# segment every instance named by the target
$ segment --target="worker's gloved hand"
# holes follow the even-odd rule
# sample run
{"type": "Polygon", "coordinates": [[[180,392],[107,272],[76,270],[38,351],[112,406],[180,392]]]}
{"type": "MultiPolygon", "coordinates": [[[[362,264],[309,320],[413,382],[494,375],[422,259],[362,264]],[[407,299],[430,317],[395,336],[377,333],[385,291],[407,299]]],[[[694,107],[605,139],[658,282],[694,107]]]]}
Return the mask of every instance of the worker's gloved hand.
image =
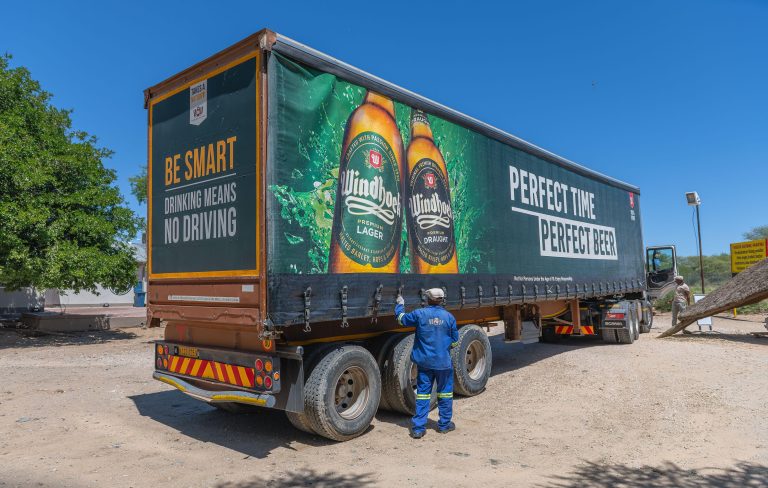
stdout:
{"type": "Polygon", "coordinates": [[[402,295],[398,295],[396,299],[396,303],[400,305],[404,305],[404,297],[403,299],[402,295]]]}

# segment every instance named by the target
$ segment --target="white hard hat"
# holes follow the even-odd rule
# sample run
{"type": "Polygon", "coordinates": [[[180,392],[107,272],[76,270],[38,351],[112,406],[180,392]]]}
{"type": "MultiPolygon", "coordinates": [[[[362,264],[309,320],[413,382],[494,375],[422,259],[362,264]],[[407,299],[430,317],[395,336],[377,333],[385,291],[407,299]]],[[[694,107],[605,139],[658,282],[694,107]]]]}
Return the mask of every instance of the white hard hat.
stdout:
{"type": "Polygon", "coordinates": [[[445,299],[445,293],[443,289],[439,288],[433,288],[426,291],[427,298],[433,300],[445,299]]]}

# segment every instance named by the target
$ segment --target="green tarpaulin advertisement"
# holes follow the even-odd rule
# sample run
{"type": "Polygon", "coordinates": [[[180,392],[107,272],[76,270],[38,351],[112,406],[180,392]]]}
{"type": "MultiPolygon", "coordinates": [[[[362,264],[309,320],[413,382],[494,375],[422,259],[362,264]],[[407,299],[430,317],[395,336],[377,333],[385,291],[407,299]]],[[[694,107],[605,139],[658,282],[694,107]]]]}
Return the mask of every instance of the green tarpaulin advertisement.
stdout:
{"type": "MultiPolygon", "coordinates": [[[[541,295],[553,290],[609,286],[637,289],[642,288],[643,268],[638,195],[594,178],[584,176],[456,124],[419,111],[327,73],[315,71],[274,53],[269,64],[269,146],[268,206],[270,222],[269,265],[275,287],[291,286],[291,300],[298,300],[301,286],[323,283],[310,277],[314,275],[334,275],[339,289],[346,283],[365,288],[365,302],[369,308],[373,281],[389,286],[413,284],[420,287],[447,286],[450,303],[458,303],[457,288],[464,287],[468,297],[500,287],[504,296],[512,285],[516,296],[536,288],[541,295]],[[360,274],[371,274],[370,284],[360,274]]],[[[328,296],[339,296],[336,288],[328,296]]]]}
{"type": "MultiPolygon", "coordinates": [[[[528,276],[624,276],[622,265],[635,272],[642,257],[639,237],[639,196],[572,172],[437,117],[426,115],[435,143],[447,166],[450,201],[450,228],[458,260],[458,273],[495,273],[528,276]]],[[[339,201],[340,164],[349,117],[364,104],[366,89],[275,56],[271,68],[272,112],[270,123],[274,157],[269,192],[278,201],[279,218],[275,218],[276,255],[271,255],[273,270],[282,273],[328,273],[335,215],[339,201]]],[[[414,174],[401,174],[399,184],[403,210],[396,225],[374,214],[359,217],[357,221],[372,220],[383,226],[385,235],[378,240],[388,241],[393,228],[401,228],[399,272],[412,273],[413,244],[407,234],[409,220],[418,218],[416,204],[408,199],[419,185],[429,184],[414,174]]],[[[413,109],[394,101],[394,118],[405,153],[411,144],[413,109]]],[[[383,165],[398,168],[391,155],[384,157],[383,165]]],[[[426,174],[440,173],[434,168],[426,174]]],[[[369,168],[376,175],[382,171],[369,168]]]]}

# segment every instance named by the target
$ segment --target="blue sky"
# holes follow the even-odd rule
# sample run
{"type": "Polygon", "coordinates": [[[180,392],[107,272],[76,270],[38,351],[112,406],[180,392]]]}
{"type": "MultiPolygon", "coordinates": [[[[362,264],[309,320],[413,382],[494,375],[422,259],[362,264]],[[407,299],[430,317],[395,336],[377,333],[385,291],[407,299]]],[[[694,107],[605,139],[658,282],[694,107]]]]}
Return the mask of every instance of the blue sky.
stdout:
{"type": "Polygon", "coordinates": [[[96,135],[116,155],[105,163],[117,171],[119,183],[131,206],[143,215],[146,211],[129,196],[128,180],[146,162],[146,113],[143,106],[142,90],[265,26],[421,94],[473,116],[584,165],[641,187],[645,244],[674,243],[682,255],[696,254],[695,236],[683,193],[695,189],[701,196],[704,253],[722,253],[748,229],[768,223],[764,208],[768,173],[768,1],[560,1],[501,2],[209,2],[13,2],[4,6],[0,50],[13,54],[12,65],[24,65],[54,96],[56,106],[74,109],[74,127],[96,135]]]}

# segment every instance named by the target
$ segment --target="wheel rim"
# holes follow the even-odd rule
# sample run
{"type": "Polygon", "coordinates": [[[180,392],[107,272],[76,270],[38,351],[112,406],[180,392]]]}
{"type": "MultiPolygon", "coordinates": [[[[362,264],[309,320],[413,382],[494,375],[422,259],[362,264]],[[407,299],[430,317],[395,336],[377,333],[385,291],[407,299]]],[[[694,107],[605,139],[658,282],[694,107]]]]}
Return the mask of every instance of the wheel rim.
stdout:
{"type": "Polygon", "coordinates": [[[486,363],[486,358],[485,349],[479,340],[474,340],[467,346],[465,361],[465,367],[468,374],[471,379],[476,380],[481,379],[484,374],[486,363]]]}
{"type": "Polygon", "coordinates": [[[337,380],[335,392],[335,407],[338,414],[343,418],[347,420],[354,419],[363,413],[369,401],[370,395],[370,386],[367,376],[362,368],[354,366],[344,371],[337,380]]]}

